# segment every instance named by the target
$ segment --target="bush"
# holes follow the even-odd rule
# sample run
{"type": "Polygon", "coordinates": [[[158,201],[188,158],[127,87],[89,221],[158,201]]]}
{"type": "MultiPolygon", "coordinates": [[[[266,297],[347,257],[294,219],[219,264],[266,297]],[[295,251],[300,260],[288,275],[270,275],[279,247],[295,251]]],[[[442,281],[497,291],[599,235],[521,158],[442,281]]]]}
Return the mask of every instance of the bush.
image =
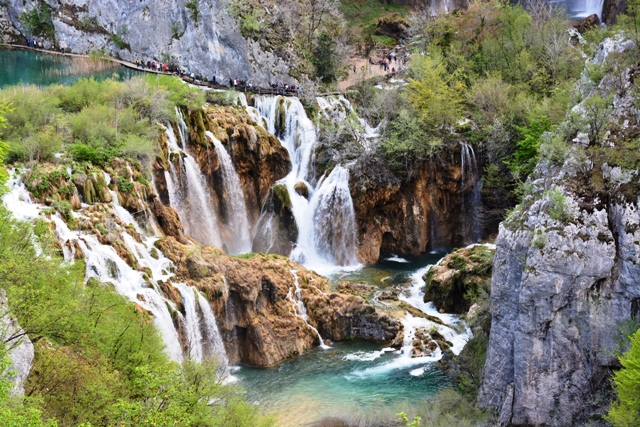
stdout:
{"type": "Polygon", "coordinates": [[[185,2],[185,6],[187,9],[189,16],[196,26],[197,26],[199,20],[200,14],[198,7],[198,0],[187,0],[189,1],[185,2]]]}
{"type": "Polygon", "coordinates": [[[613,378],[617,399],[611,406],[606,417],[607,420],[616,427],[629,427],[637,425],[640,414],[640,401],[637,396],[640,396],[640,331],[636,331],[630,338],[631,346],[628,351],[621,356],[619,360],[622,368],[614,374],[613,378]]]}
{"type": "Polygon", "coordinates": [[[30,10],[25,12],[20,15],[20,20],[25,26],[32,36],[47,38],[52,38],[55,34],[55,29],[52,22],[51,16],[52,10],[45,2],[39,2],[39,5],[30,10]]]}

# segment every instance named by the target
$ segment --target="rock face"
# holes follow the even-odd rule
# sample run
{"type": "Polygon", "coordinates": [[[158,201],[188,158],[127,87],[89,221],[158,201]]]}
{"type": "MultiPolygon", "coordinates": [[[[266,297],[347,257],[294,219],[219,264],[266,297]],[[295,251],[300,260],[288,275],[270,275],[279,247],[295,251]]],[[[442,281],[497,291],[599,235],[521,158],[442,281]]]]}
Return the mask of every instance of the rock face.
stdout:
{"type": "Polygon", "coordinates": [[[599,26],[601,23],[599,18],[597,14],[593,14],[586,17],[574,25],[574,26],[580,33],[584,33],[589,30],[599,26]]]}
{"type": "Polygon", "coordinates": [[[158,243],[159,249],[176,263],[179,276],[202,291],[211,302],[231,363],[244,363],[255,366],[272,366],[289,357],[303,353],[319,342],[314,328],[318,329],[324,339],[335,340],[356,339],[389,342],[397,335],[402,325],[396,320],[377,312],[360,297],[327,292],[328,284],[327,280],[281,256],[256,254],[241,258],[229,257],[216,248],[180,244],[171,237],[158,243]],[[296,293],[296,280],[300,290],[300,295],[308,313],[309,325],[304,321],[299,312],[296,293]]]}
{"type": "Polygon", "coordinates": [[[435,266],[431,267],[424,277],[426,283],[424,300],[433,302],[437,309],[449,313],[463,314],[468,312],[472,303],[484,294],[488,294],[491,275],[494,249],[489,246],[475,245],[457,250],[447,256],[435,266]]]}
{"type": "MultiPolygon", "coordinates": [[[[625,72],[626,83],[607,76],[595,87],[585,77],[579,87],[585,104],[593,94],[613,96],[600,145],[585,148],[580,137],[560,157],[545,153],[535,172],[531,192],[517,209],[500,227],[491,286],[492,325],[479,400],[480,407],[496,409],[503,424],[568,426],[603,410],[610,370],[618,364],[613,355],[620,325],[640,316],[640,221],[637,178],[638,172],[632,164],[618,161],[637,155],[637,149],[628,148],[627,143],[637,137],[640,115],[628,90],[634,69],[625,72]],[[600,150],[604,157],[591,156],[600,150]]],[[[630,45],[618,38],[604,41],[592,62],[605,63],[610,52],[623,50],[630,45]]],[[[584,112],[584,104],[577,104],[572,111],[579,116],[584,112]]],[[[593,144],[587,137],[585,145],[593,144]]]]}
{"type": "Polygon", "coordinates": [[[134,62],[136,58],[171,62],[186,67],[189,72],[199,73],[210,78],[215,74],[219,81],[236,78],[263,84],[273,81],[291,82],[285,62],[272,53],[263,51],[256,42],[245,40],[240,34],[238,24],[228,10],[229,2],[224,0],[205,1],[199,0],[192,4],[184,0],[168,2],[153,0],[131,1],[83,0],[33,0],[23,1],[11,0],[0,5],[0,28],[7,28],[2,33],[15,40],[17,31],[25,36],[30,35],[20,19],[22,14],[35,8],[50,7],[56,45],[66,47],[77,53],[88,53],[95,50],[103,50],[112,55],[134,62]]]}
{"type": "Polygon", "coordinates": [[[6,346],[11,363],[9,370],[14,372],[10,379],[14,382],[13,394],[24,394],[24,384],[29,374],[34,356],[34,346],[27,335],[21,335],[23,330],[14,318],[10,315],[6,297],[4,291],[0,290],[0,319],[2,335],[0,337],[6,346]]]}
{"type": "Polygon", "coordinates": [[[461,246],[471,243],[473,221],[469,220],[474,216],[471,205],[463,203],[465,199],[469,199],[475,185],[474,181],[463,181],[461,164],[439,165],[435,163],[425,163],[407,182],[392,184],[380,184],[373,182],[365,188],[359,188],[353,181],[351,190],[356,216],[359,246],[358,253],[361,262],[374,263],[378,261],[381,253],[398,253],[416,255],[423,253],[429,248],[461,246]]]}

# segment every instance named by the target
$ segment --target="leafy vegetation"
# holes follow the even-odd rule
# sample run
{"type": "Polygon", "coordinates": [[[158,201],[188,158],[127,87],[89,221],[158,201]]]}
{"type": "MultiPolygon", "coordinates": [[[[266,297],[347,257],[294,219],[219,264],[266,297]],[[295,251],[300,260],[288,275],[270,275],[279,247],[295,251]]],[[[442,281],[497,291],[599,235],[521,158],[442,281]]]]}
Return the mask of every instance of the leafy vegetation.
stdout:
{"type": "Polygon", "coordinates": [[[76,161],[104,165],[115,157],[129,158],[148,164],[153,157],[159,131],[155,123],[168,121],[174,114],[174,105],[200,107],[206,102],[203,93],[184,84],[175,78],[164,76],[148,76],[121,82],[109,79],[102,81],[83,79],[70,86],[52,86],[41,88],[30,86],[11,87],[0,91],[0,103],[5,106],[7,127],[0,129],[0,135],[9,145],[8,159],[12,161],[47,161],[57,152],[68,151],[76,161]]]}
{"type": "Polygon", "coordinates": [[[26,27],[29,32],[32,36],[47,38],[52,38],[55,34],[55,29],[52,22],[51,15],[52,11],[50,6],[43,2],[39,2],[38,6],[21,14],[20,20],[26,27]]]}
{"type": "Polygon", "coordinates": [[[630,338],[630,348],[619,359],[622,369],[616,372],[613,377],[615,390],[617,395],[617,400],[610,407],[606,420],[616,427],[629,427],[637,425],[638,419],[640,415],[640,402],[637,397],[640,396],[640,331],[636,331],[630,338]]]}

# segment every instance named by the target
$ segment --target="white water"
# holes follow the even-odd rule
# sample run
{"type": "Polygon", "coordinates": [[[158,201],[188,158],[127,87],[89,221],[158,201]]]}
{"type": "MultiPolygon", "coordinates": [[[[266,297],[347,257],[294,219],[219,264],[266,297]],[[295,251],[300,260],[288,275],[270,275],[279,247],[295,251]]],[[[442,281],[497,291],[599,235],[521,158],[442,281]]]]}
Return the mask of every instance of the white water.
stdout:
{"type": "Polygon", "coordinates": [[[299,230],[299,236],[295,247],[290,256],[293,260],[326,275],[340,267],[358,267],[357,248],[357,237],[355,231],[355,217],[351,196],[348,190],[349,178],[349,170],[337,165],[329,176],[316,184],[312,165],[317,136],[314,123],[308,118],[302,105],[297,98],[275,96],[256,96],[255,101],[256,109],[248,109],[249,113],[254,115],[259,114],[258,123],[266,123],[268,131],[278,137],[284,147],[288,150],[292,164],[292,171],[280,182],[286,186],[292,203],[292,212],[299,230]],[[297,183],[304,183],[309,190],[309,197],[305,198],[297,193],[294,188],[297,183]]]}
{"type": "Polygon", "coordinates": [[[332,347],[325,344],[323,339],[319,331],[308,322],[308,316],[306,308],[303,301],[301,290],[299,286],[299,279],[297,275],[297,270],[291,270],[291,274],[292,274],[294,278],[294,282],[295,292],[290,289],[287,296],[293,305],[294,311],[298,317],[302,318],[309,328],[313,330],[316,334],[318,336],[320,348],[324,349],[328,349],[332,347]]]}
{"type": "Polygon", "coordinates": [[[224,199],[224,204],[226,211],[226,224],[231,238],[225,240],[225,244],[229,253],[236,254],[247,253],[251,251],[251,236],[243,188],[230,156],[223,145],[210,131],[205,131],[207,138],[214,144],[216,152],[220,161],[224,199]]]}
{"type": "Polygon", "coordinates": [[[480,240],[481,229],[479,208],[481,204],[481,195],[482,183],[476,155],[472,146],[466,143],[461,143],[461,174],[462,204],[461,208],[463,224],[463,231],[472,243],[480,240]],[[466,190],[470,185],[471,189],[470,192],[466,190]]]}
{"type": "MultiPolygon", "coordinates": [[[[432,304],[423,302],[424,294],[422,290],[426,284],[422,278],[431,266],[427,266],[415,272],[412,276],[412,284],[407,295],[400,294],[399,299],[428,315],[436,317],[442,321],[445,326],[422,317],[416,317],[407,312],[402,321],[404,332],[404,339],[401,349],[395,353],[399,356],[388,362],[369,368],[353,372],[352,374],[359,377],[382,376],[393,370],[410,369],[411,376],[420,376],[425,373],[424,365],[440,360],[442,352],[439,347],[429,355],[412,357],[413,341],[419,329],[426,334],[434,328],[452,345],[450,349],[454,354],[458,355],[472,335],[470,330],[454,315],[439,313],[432,304]]],[[[384,349],[378,352],[348,355],[352,359],[369,361],[376,359],[391,349],[384,349]]]]}
{"type": "MultiPolygon", "coordinates": [[[[119,294],[123,295],[152,314],[154,324],[159,330],[165,345],[165,351],[172,360],[180,361],[184,357],[178,333],[175,329],[169,308],[175,309],[175,304],[162,296],[158,288],[158,281],[170,282],[174,276],[169,272],[174,264],[153,246],[158,237],[143,235],[139,226],[131,214],[118,203],[117,192],[111,191],[113,201],[109,204],[122,224],[131,225],[142,235],[142,242],[138,241],[126,231],[121,232],[122,239],[129,252],[134,256],[141,269],[149,268],[149,275],[131,267],[120,257],[113,247],[100,243],[96,236],[82,232],[71,230],[56,213],[49,218],[55,226],[55,235],[62,247],[65,261],[73,263],[75,259],[75,246],[82,250],[86,267],[85,279],[96,278],[103,283],[111,283],[119,294]]],[[[173,284],[179,291],[183,298],[186,316],[179,315],[185,326],[189,350],[186,356],[200,361],[205,357],[216,357],[224,366],[228,365],[226,355],[210,304],[194,289],[182,283],[173,284]]],[[[40,217],[47,219],[39,214],[46,208],[32,201],[18,174],[13,171],[8,184],[10,191],[2,197],[3,203],[16,219],[27,221],[40,217]]],[[[73,213],[74,217],[83,218],[82,211],[73,213]]],[[[111,181],[109,175],[105,174],[107,184],[111,181]]]]}
{"type": "Polygon", "coordinates": [[[205,177],[202,173],[195,159],[187,152],[185,138],[186,134],[183,129],[184,122],[179,125],[182,149],[178,146],[175,134],[170,124],[165,127],[168,147],[170,171],[165,171],[165,177],[171,206],[175,208],[187,234],[203,244],[222,247],[218,225],[218,220],[210,192],[205,177]],[[178,164],[180,168],[180,175],[176,169],[176,165],[171,160],[172,155],[179,157],[178,164]]]}

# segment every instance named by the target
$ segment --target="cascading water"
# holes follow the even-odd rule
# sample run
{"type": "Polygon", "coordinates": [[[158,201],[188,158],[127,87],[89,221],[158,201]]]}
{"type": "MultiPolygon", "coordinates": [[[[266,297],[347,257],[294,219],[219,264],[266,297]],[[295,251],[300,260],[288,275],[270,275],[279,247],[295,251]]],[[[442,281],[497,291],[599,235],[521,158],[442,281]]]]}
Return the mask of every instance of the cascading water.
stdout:
{"type": "Polygon", "coordinates": [[[298,317],[302,318],[309,328],[313,330],[318,337],[319,341],[319,346],[323,349],[328,349],[332,347],[326,345],[319,331],[308,322],[308,316],[306,308],[303,301],[302,296],[301,290],[299,286],[299,279],[297,274],[297,270],[291,270],[291,274],[292,274],[294,278],[294,282],[295,292],[291,288],[287,296],[293,305],[294,311],[298,317]]]}
{"type": "MultiPolygon", "coordinates": [[[[330,175],[315,185],[315,178],[311,169],[317,137],[315,125],[308,117],[300,101],[296,98],[257,96],[255,100],[255,110],[251,110],[250,114],[260,114],[258,124],[266,123],[268,131],[278,137],[284,147],[288,150],[292,164],[292,170],[280,183],[286,185],[291,203],[291,209],[299,231],[296,245],[290,256],[295,261],[321,272],[328,272],[337,266],[354,266],[358,265],[357,252],[357,237],[355,231],[355,216],[352,199],[348,189],[349,173],[344,167],[336,166],[330,175]],[[296,191],[296,185],[308,188],[308,197],[303,196],[296,191]]],[[[263,225],[270,226],[266,219],[263,225]]]]}
{"type": "MultiPolygon", "coordinates": [[[[154,323],[160,332],[166,347],[165,350],[171,359],[179,361],[184,357],[181,344],[170,311],[176,309],[175,304],[162,296],[158,287],[158,281],[169,282],[173,280],[172,268],[173,263],[154,247],[157,237],[144,235],[140,226],[130,213],[119,204],[116,191],[111,191],[112,196],[111,209],[122,223],[133,226],[142,238],[141,243],[125,230],[120,235],[129,253],[133,255],[141,270],[136,270],[124,261],[113,247],[101,243],[96,236],[82,232],[71,230],[59,215],[55,214],[50,218],[55,226],[55,235],[61,245],[65,261],[73,263],[75,259],[75,247],[82,251],[86,268],[86,279],[97,278],[100,282],[113,284],[116,291],[152,314],[154,323]]],[[[186,316],[178,315],[186,329],[186,339],[189,350],[186,356],[200,361],[205,357],[216,357],[226,367],[228,363],[221,337],[210,304],[193,288],[181,283],[173,283],[183,298],[186,316]]],[[[2,197],[3,203],[16,219],[27,220],[42,218],[41,213],[46,207],[33,202],[17,174],[13,171],[8,184],[10,191],[2,197]]],[[[82,211],[73,213],[75,219],[85,218],[82,211]]],[[[105,181],[110,184],[111,178],[105,172],[105,181]]]]}
{"type": "Polygon", "coordinates": [[[184,122],[179,125],[181,136],[182,149],[178,146],[175,134],[170,124],[165,127],[165,132],[167,140],[170,171],[165,171],[165,178],[171,206],[175,208],[178,214],[187,234],[203,244],[221,247],[222,243],[220,237],[218,220],[206,179],[202,173],[196,161],[187,151],[182,129],[184,122]],[[179,173],[172,159],[176,158],[180,170],[179,173]]]}
{"type": "Polygon", "coordinates": [[[243,188],[230,156],[223,145],[209,130],[205,132],[208,139],[213,143],[220,162],[224,199],[224,205],[226,212],[226,224],[228,228],[228,232],[232,237],[225,239],[225,244],[229,253],[234,254],[246,253],[251,251],[251,236],[243,188]]]}
{"type": "Polygon", "coordinates": [[[477,242],[480,238],[481,230],[479,214],[479,208],[481,204],[481,196],[482,182],[476,155],[472,146],[466,143],[461,143],[461,176],[462,202],[461,208],[463,224],[463,231],[471,242],[477,242]],[[470,191],[466,190],[470,187],[470,191]]]}

